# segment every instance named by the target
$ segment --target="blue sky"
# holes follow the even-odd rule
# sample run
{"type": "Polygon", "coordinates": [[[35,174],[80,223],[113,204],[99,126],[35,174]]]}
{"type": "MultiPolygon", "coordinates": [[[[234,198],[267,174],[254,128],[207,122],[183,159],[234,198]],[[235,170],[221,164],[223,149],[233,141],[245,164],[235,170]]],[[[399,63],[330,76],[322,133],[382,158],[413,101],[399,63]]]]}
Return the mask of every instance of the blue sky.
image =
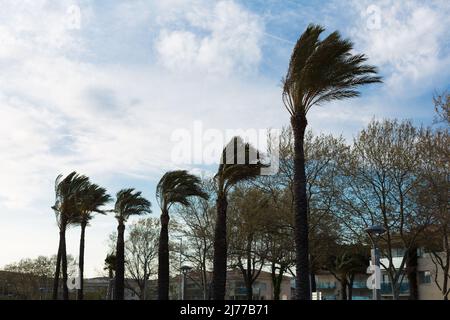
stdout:
{"type": "MultiPolygon", "coordinates": [[[[172,133],[178,129],[192,130],[194,121],[201,121],[205,128],[215,129],[278,128],[289,123],[281,101],[280,81],[286,70],[293,44],[309,22],[323,24],[329,32],[337,29],[355,42],[355,52],[367,53],[370,63],[378,66],[385,84],[365,88],[361,98],[328,104],[310,112],[309,123],[314,132],[342,134],[349,140],[373,118],[407,118],[419,123],[430,124],[433,116],[431,101],[434,91],[448,88],[450,80],[450,19],[450,1],[313,1],[163,0],[101,1],[73,0],[52,1],[40,0],[0,0],[0,209],[1,233],[0,266],[24,257],[55,254],[57,247],[57,230],[50,206],[54,200],[53,183],[57,174],[75,170],[87,174],[114,194],[122,187],[136,187],[154,202],[154,217],[159,213],[154,198],[155,184],[166,170],[182,167],[199,172],[202,166],[176,164],[171,161],[172,133]]],[[[96,218],[87,232],[86,260],[88,276],[101,273],[108,234],[115,229],[115,220],[109,216],[96,218]]],[[[73,229],[68,234],[68,251],[76,256],[79,230],[73,229]]]]}

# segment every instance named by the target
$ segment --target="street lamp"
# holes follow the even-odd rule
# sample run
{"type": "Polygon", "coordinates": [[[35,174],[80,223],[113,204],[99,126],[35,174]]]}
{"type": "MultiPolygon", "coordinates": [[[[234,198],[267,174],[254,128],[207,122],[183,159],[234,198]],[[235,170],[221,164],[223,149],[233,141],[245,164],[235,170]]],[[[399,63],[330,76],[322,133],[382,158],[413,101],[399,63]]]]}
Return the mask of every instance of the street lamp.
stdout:
{"type": "Polygon", "coordinates": [[[188,273],[192,268],[190,266],[186,266],[186,265],[181,267],[181,271],[183,275],[182,280],[182,293],[181,300],[185,300],[185,296],[186,282],[186,278],[188,273]]]}
{"type": "Polygon", "coordinates": [[[381,300],[381,294],[379,285],[381,281],[380,276],[381,278],[380,263],[380,257],[379,250],[377,244],[380,235],[381,235],[387,230],[380,225],[374,225],[365,229],[368,234],[372,244],[371,257],[371,263],[373,267],[373,274],[372,276],[375,281],[372,285],[373,295],[372,300],[381,300]]]}

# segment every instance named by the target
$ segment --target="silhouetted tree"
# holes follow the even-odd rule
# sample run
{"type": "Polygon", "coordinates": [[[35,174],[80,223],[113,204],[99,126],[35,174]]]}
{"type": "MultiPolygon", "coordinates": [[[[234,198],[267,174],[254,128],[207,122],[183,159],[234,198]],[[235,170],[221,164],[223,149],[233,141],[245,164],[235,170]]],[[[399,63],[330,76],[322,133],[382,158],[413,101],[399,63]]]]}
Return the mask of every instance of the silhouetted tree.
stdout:
{"type": "Polygon", "coordinates": [[[169,240],[168,229],[170,217],[168,212],[172,205],[177,204],[184,206],[189,206],[191,197],[199,197],[207,200],[208,196],[202,189],[200,179],[184,170],[169,171],[162,177],[157,186],[156,195],[161,211],[161,227],[159,243],[158,281],[158,296],[159,300],[168,300],[169,296],[169,240]]]}
{"type": "Polygon", "coordinates": [[[129,189],[123,189],[118,192],[116,196],[116,200],[114,210],[116,218],[118,222],[117,234],[116,257],[116,269],[115,267],[116,274],[115,279],[114,300],[124,300],[125,274],[125,244],[124,239],[125,227],[125,223],[130,216],[141,215],[147,213],[151,213],[151,202],[141,196],[141,192],[135,190],[131,188],[129,189]]]}
{"type": "Polygon", "coordinates": [[[234,137],[228,144],[223,151],[220,165],[217,173],[215,177],[216,182],[217,196],[216,204],[217,208],[217,212],[214,236],[213,280],[213,300],[224,300],[225,294],[227,263],[227,208],[228,204],[227,197],[229,192],[237,183],[257,177],[260,173],[263,166],[259,159],[259,153],[250,144],[246,143],[239,137],[234,137]]]}
{"type": "Polygon", "coordinates": [[[72,172],[65,178],[61,175],[58,176],[55,182],[55,192],[56,196],[55,205],[51,207],[55,212],[59,229],[59,244],[57,256],[56,268],[54,280],[53,297],[56,300],[58,296],[59,279],[61,268],[62,270],[63,280],[63,299],[68,301],[69,297],[67,282],[68,278],[67,269],[67,264],[66,241],[65,236],[67,227],[76,224],[80,222],[79,209],[80,205],[81,193],[89,184],[89,180],[88,177],[72,172]]]}
{"type": "Polygon", "coordinates": [[[79,255],[79,269],[80,287],[77,291],[77,300],[83,300],[84,259],[85,243],[85,233],[86,227],[91,219],[93,218],[93,213],[98,213],[103,214],[106,212],[100,208],[112,199],[106,192],[106,189],[102,188],[95,184],[89,184],[86,188],[81,191],[81,201],[79,215],[81,230],[80,238],[79,255]]]}
{"type": "Polygon", "coordinates": [[[294,203],[295,225],[296,263],[296,299],[307,300],[311,298],[310,287],[308,232],[308,209],[306,185],[304,146],[304,137],[307,124],[306,114],[313,106],[322,104],[326,102],[359,96],[357,88],[362,85],[379,82],[381,77],[375,76],[377,68],[364,64],[368,58],[361,54],[352,55],[353,45],[349,40],[344,40],[336,30],[321,41],[319,38],[325,28],[317,25],[309,25],[306,30],[300,37],[293,51],[284,84],[283,91],[283,102],[291,117],[291,123],[294,135],[294,203]]]}

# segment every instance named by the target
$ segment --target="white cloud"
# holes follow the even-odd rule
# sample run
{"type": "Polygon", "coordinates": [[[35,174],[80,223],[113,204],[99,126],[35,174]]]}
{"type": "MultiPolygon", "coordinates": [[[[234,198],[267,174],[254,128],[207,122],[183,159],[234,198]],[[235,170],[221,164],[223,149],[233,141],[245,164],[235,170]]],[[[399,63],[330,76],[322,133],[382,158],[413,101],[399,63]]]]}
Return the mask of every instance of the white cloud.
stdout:
{"type": "Polygon", "coordinates": [[[188,24],[181,29],[166,28],[164,23],[163,28],[155,44],[158,58],[162,65],[176,72],[185,71],[191,71],[223,75],[227,75],[233,72],[249,72],[257,68],[261,58],[261,40],[263,33],[263,25],[261,19],[233,1],[220,1],[215,4],[205,1],[195,3],[187,10],[179,13],[179,18],[188,24]]]}
{"type": "Polygon", "coordinates": [[[82,47],[82,43],[77,36],[80,20],[75,1],[65,0],[56,2],[45,0],[29,0],[25,1],[3,0],[1,4],[2,8],[0,12],[0,44],[0,59],[13,56],[16,60],[25,58],[25,54],[31,51],[35,54],[61,52],[64,50],[80,51],[82,47]]]}
{"type": "Polygon", "coordinates": [[[450,68],[450,61],[446,45],[449,36],[450,22],[448,15],[450,7],[448,1],[432,1],[428,2],[418,1],[399,1],[385,0],[376,2],[370,1],[352,1],[351,6],[356,9],[356,18],[355,23],[351,28],[351,37],[357,44],[359,49],[370,57],[370,62],[380,67],[381,71],[387,76],[386,80],[386,91],[405,94],[409,92],[415,95],[420,94],[434,85],[441,79],[445,77],[442,70],[450,68]]]}

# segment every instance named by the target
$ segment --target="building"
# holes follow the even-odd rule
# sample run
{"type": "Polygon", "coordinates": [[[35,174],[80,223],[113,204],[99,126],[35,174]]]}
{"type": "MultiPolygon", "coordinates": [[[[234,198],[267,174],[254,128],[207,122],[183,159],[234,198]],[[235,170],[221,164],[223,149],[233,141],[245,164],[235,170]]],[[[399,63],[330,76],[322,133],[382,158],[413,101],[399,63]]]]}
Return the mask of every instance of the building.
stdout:
{"type": "MultiPolygon", "coordinates": [[[[247,289],[244,282],[242,274],[239,270],[229,270],[227,274],[226,295],[225,300],[247,300],[247,289]]],[[[258,277],[253,284],[253,300],[273,300],[273,285],[271,275],[269,272],[261,271],[258,277]]],[[[203,291],[199,275],[194,272],[191,272],[186,275],[184,287],[185,293],[184,297],[188,300],[203,300],[205,296],[210,297],[210,285],[207,293],[203,291]]],[[[292,277],[284,276],[282,282],[280,290],[280,300],[289,300],[293,297],[292,282],[292,277]]],[[[181,299],[180,289],[183,281],[180,280],[180,274],[171,280],[171,299],[181,299]]],[[[208,280],[210,281],[212,277],[212,273],[208,271],[208,280]]]]}
{"type": "MultiPolygon", "coordinates": [[[[444,298],[434,280],[435,276],[439,284],[443,284],[444,276],[441,270],[437,269],[429,253],[425,253],[422,249],[418,249],[417,271],[418,300],[441,300],[444,298]]],[[[321,295],[323,300],[337,300],[342,299],[342,288],[339,281],[330,273],[326,271],[322,271],[315,277],[317,290],[321,295]]],[[[372,299],[372,291],[367,288],[366,282],[369,276],[368,274],[360,274],[355,277],[353,285],[353,295],[352,300],[368,300],[372,299]]],[[[393,298],[391,290],[391,284],[385,269],[381,268],[382,273],[381,284],[381,295],[382,299],[389,300],[393,298]]],[[[410,298],[410,285],[406,273],[400,285],[400,290],[399,299],[404,300],[410,298]]],[[[395,249],[393,253],[393,262],[394,266],[399,266],[404,253],[403,249],[395,249]]],[[[388,264],[387,259],[381,259],[381,262],[386,265],[388,264]]]]}

